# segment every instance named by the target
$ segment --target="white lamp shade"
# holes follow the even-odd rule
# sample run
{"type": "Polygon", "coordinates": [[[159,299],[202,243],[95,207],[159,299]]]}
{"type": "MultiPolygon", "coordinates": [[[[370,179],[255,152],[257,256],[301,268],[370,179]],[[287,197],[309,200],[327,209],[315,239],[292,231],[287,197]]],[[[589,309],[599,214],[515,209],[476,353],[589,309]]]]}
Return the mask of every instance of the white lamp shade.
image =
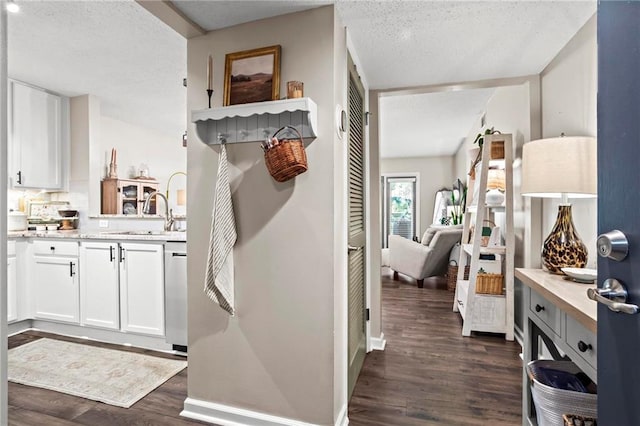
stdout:
{"type": "Polygon", "coordinates": [[[570,198],[585,198],[594,197],[597,193],[597,150],[596,139],[591,137],[559,137],[533,141],[524,144],[523,149],[521,194],[525,196],[553,198],[558,198],[565,194],[570,198]]]}

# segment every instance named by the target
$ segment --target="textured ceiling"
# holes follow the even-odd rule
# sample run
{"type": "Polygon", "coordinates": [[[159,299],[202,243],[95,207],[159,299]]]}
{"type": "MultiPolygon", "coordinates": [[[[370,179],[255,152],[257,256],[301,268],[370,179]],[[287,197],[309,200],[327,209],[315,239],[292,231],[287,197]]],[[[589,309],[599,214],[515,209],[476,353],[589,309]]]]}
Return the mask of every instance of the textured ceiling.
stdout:
{"type": "Polygon", "coordinates": [[[8,15],[8,52],[9,76],[68,96],[92,94],[100,98],[102,114],[172,135],[179,139],[186,128],[186,90],[182,85],[182,78],[186,77],[186,40],[133,1],[17,1],[21,8],[20,13],[8,15]]]}
{"type": "Polygon", "coordinates": [[[351,36],[354,46],[371,88],[377,89],[472,81],[538,74],[596,11],[596,1],[405,1],[336,1],[336,7],[351,36]]]}
{"type": "MultiPolygon", "coordinates": [[[[349,33],[362,69],[371,89],[404,88],[526,76],[540,73],[545,67],[596,11],[596,1],[485,1],[335,0],[336,9],[349,33]]],[[[465,137],[490,96],[491,89],[433,94],[384,98],[381,107],[381,123],[383,130],[381,141],[382,155],[388,157],[449,155],[455,151],[461,138],[465,137]],[[416,128],[415,123],[420,123],[422,128],[416,128]],[[424,136],[428,127],[428,140],[424,136]]],[[[292,12],[329,3],[317,1],[191,1],[175,0],[174,4],[193,21],[210,30],[279,14],[292,12]]]]}
{"type": "Polygon", "coordinates": [[[172,0],[174,5],[194,22],[204,29],[210,31],[256,20],[300,11],[333,3],[331,0],[282,0],[278,1],[270,0],[211,0],[207,1],[197,0],[172,0]]]}
{"type": "MultiPolygon", "coordinates": [[[[336,8],[349,32],[363,71],[371,88],[399,88],[538,74],[597,9],[595,1],[545,1],[535,2],[513,1],[409,1],[403,0],[371,1],[337,0],[336,8]]],[[[132,0],[56,1],[38,1],[16,0],[23,10],[18,14],[9,16],[9,76],[70,96],[91,93],[101,98],[103,114],[122,120],[179,136],[186,128],[186,91],[180,82],[186,75],[186,41],[132,0]]],[[[439,147],[435,135],[428,144],[420,143],[420,149],[395,146],[399,151],[387,155],[404,156],[414,150],[417,155],[439,155],[458,143],[466,134],[482,107],[476,105],[483,97],[477,93],[446,92],[424,96],[432,101],[421,101],[407,97],[382,101],[394,107],[382,114],[383,126],[390,129],[404,121],[403,129],[412,126],[401,117],[415,117],[430,121],[430,134],[452,135],[439,147]],[[459,107],[448,117],[443,114],[444,106],[459,103],[459,107]],[[469,96],[465,103],[460,101],[461,96],[469,96]]],[[[210,30],[332,3],[320,0],[273,1],[269,0],[203,1],[178,0],[171,2],[188,17],[204,28],[210,30]]],[[[386,137],[382,142],[383,154],[388,153],[386,137]]],[[[413,136],[402,140],[416,140],[413,136]]]]}
{"type": "Polygon", "coordinates": [[[380,122],[381,158],[397,157],[442,156],[453,155],[476,121],[484,111],[487,103],[495,88],[445,92],[423,94],[381,97],[379,106],[380,122]]]}

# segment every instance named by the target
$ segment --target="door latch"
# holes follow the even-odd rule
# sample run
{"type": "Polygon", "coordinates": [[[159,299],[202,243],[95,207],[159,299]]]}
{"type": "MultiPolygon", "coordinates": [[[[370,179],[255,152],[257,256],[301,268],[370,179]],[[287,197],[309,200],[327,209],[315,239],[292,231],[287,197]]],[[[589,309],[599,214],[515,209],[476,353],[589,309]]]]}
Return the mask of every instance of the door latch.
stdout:
{"type": "Polygon", "coordinates": [[[640,310],[640,309],[637,305],[624,303],[627,301],[628,293],[626,289],[622,283],[615,279],[609,277],[603,284],[602,288],[589,288],[587,291],[587,296],[594,301],[604,304],[611,310],[615,312],[619,312],[629,314],[637,314],[640,310]]]}

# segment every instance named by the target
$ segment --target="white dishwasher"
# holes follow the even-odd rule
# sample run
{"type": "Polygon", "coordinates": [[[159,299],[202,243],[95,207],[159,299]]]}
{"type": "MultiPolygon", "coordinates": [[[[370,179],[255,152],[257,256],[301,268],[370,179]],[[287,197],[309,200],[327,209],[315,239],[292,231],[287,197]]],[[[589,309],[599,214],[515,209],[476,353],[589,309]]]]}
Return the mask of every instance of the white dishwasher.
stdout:
{"type": "Polygon", "coordinates": [[[167,343],[172,344],[174,350],[186,352],[187,342],[187,258],[186,243],[182,242],[168,242],[165,246],[165,309],[166,331],[166,339],[167,343]]]}

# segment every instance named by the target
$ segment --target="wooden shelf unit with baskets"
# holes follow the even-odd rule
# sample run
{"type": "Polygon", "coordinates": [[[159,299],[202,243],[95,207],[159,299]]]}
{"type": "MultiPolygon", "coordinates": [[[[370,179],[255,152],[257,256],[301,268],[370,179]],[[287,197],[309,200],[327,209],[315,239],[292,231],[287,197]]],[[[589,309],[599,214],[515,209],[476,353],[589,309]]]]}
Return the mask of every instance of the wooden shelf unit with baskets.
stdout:
{"type": "MultiPolygon", "coordinates": [[[[142,215],[142,209],[144,201],[147,195],[158,190],[158,182],[154,180],[132,179],[117,179],[105,178],[102,182],[101,213],[106,214],[129,215],[142,215]]],[[[149,214],[156,214],[156,196],[151,201],[149,214]]]]}
{"type": "MultiPolygon", "coordinates": [[[[453,310],[460,313],[463,319],[462,336],[470,336],[472,331],[499,333],[504,333],[507,340],[514,340],[514,253],[515,245],[513,215],[513,152],[512,135],[508,134],[485,135],[482,150],[482,161],[473,185],[479,185],[477,199],[470,199],[464,216],[463,245],[460,255],[453,310]],[[497,206],[486,205],[487,182],[490,168],[504,168],[505,180],[505,200],[503,205],[497,206]],[[487,221],[496,222],[496,214],[503,216],[499,219],[501,235],[505,245],[482,247],[482,227],[487,221]],[[464,276],[464,266],[469,266],[469,278],[464,276]],[[494,260],[486,258],[493,256],[494,260]]],[[[469,187],[468,194],[472,194],[471,179],[468,179],[469,187]]]]}

